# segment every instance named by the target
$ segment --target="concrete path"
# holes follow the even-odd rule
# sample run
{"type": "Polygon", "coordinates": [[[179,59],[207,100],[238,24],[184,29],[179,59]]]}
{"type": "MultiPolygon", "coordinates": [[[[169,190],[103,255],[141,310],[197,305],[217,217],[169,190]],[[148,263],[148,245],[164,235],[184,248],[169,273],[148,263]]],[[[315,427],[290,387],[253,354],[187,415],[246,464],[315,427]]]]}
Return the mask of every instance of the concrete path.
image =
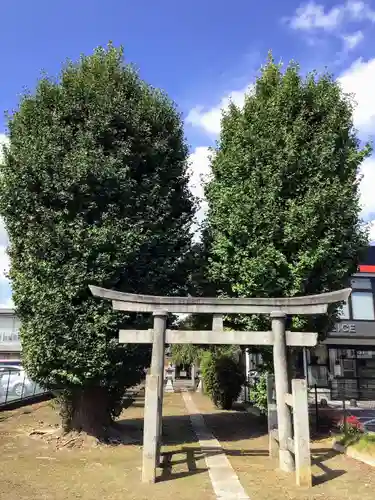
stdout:
{"type": "Polygon", "coordinates": [[[238,477],[229,461],[220,444],[207,427],[203,418],[196,406],[189,392],[187,392],[182,394],[186,407],[190,414],[190,418],[193,429],[199,441],[200,446],[204,454],[206,463],[213,488],[216,496],[218,500],[249,500],[250,498],[246,493],[239,480],[238,477]]]}

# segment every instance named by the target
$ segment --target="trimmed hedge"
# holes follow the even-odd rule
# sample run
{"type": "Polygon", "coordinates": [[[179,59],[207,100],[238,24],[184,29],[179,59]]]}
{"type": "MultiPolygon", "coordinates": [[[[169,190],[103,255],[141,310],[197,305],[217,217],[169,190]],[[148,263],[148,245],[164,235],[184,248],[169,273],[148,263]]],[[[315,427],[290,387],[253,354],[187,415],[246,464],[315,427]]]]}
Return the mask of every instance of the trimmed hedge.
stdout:
{"type": "Polygon", "coordinates": [[[238,398],[242,387],[245,382],[245,377],[238,362],[236,362],[230,354],[218,354],[208,351],[203,354],[201,362],[201,370],[205,392],[207,393],[218,408],[228,410],[232,408],[233,404],[238,398]]]}

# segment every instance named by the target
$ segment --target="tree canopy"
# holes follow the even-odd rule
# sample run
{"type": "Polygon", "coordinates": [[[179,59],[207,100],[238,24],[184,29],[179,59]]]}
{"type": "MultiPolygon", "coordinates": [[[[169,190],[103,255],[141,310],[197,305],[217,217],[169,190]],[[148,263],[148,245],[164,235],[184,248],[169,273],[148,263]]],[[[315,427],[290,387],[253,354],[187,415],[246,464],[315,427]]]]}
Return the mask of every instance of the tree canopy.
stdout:
{"type": "Polygon", "coordinates": [[[110,46],[96,49],[93,55],[82,56],[78,62],[66,62],[56,80],[43,75],[34,91],[25,93],[8,121],[10,143],[1,166],[0,193],[0,212],[4,219],[9,237],[10,275],[17,313],[22,321],[21,333],[23,362],[30,376],[36,381],[48,387],[64,387],[78,394],[74,404],[83,406],[82,394],[94,388],[118,389],[138,383],[149,358],[149,348],[135,345],[118,346],[118,327],[139,324],[142,318],[113,312],[110,303],[92,297],[87,285],[92,284],[127,292],[168,295],[185,293],[188,280],[185,258],[190,249],[190,228],[193,219],[195,202],[188,188],[187,160],[188,154],[180,114],[166,94],[144,82],[133,67],[123,62],[123,51],[110,46]]]}
{"type": "MultiPolygon", "coordinates": [[[[371,152],[370,144],[361,145],[353,125],[353,102],[350,96],[344,94],[338,82],[328,73],[302,75],[297,64],[291,63],[284,69],[270,57],[245,100],[243,109],[232,103],[222,116],[221,133],[211,161],[212,175],[205,188],[208,205],[207,224],[210,237],[209,275],[223,294],[248,297],[279,297],[305,295],[335,290],[347,285],[348,278],[356,271],[361,252],[367,245],[367,230],[360,218],[358,171],[360,164],[371,152]]],[[[253,316],[241,318],[240,323],[253,328],[262,328],[263,318],[253,316]]],[[[314,318],[315,327],[322,333],[328,326],[327,317],[314,318]]],[[[307,327],[307,318],[294,318],[293,326],[307,327]]],[[[331,318],[336,314],[333,307],[331,318]]]]}

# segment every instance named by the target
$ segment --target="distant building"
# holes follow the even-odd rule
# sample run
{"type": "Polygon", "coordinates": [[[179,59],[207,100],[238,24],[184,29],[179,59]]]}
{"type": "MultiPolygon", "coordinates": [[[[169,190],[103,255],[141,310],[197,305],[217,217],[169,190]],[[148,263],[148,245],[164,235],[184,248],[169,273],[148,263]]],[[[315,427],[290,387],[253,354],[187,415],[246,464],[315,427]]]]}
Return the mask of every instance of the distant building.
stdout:
{"type": "MultiPolygon", "coordinates": [[[[348,283],[352,290],[348,303],[344,305],[340,320],[328,334],[324,341],[313,348],[304,350],[301,360],[301,375],[306,376],[312,398],[316,390],[318,394],[318,399],[335,400],[349,399],[362,400],[375,400],[375,246],[369,246],[366,257],[348,283]]],[[[263,363],[261,354],[246,353],[246,374],[256,373],[263,363]]]]}
{"type": "Polygon", "coordinates": [[[0,309],[0,360],[21,360],[21,346],[19,336],[20,322],[13,309],[4,309],[0,309]]]}
{"type": "Polygon", "coordinates": [[[344,305],[340,320],[328,334],[324,342],[306,353],[305,369],[309,386],[317,388],[322,397],[333,400],[340,399],[345,395],[346,399],[367,400],[375,400],[375,246],[370,246],[364,261],[359,267],[358,272],[352,276],[349,286],[353,289],[348,303],[344,305]]]}

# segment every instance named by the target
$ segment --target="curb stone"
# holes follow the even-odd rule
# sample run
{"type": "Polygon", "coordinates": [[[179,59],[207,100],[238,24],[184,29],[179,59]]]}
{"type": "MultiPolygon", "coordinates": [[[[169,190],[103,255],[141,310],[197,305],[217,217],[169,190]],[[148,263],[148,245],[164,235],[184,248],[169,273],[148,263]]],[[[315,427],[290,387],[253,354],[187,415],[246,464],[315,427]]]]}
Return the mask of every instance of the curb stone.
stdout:
{"type": "Polygon", "coordinates": [[[344,454],[349,457],[362,462],[370,466],[375,467],[375,457],[372,457],[369,455],[361,453],[354,449],[355,448],[349,447],[347,448],[338,442],[339,441],[334,440],[332,444],[332,447],[334,450],[344,454]]]}

